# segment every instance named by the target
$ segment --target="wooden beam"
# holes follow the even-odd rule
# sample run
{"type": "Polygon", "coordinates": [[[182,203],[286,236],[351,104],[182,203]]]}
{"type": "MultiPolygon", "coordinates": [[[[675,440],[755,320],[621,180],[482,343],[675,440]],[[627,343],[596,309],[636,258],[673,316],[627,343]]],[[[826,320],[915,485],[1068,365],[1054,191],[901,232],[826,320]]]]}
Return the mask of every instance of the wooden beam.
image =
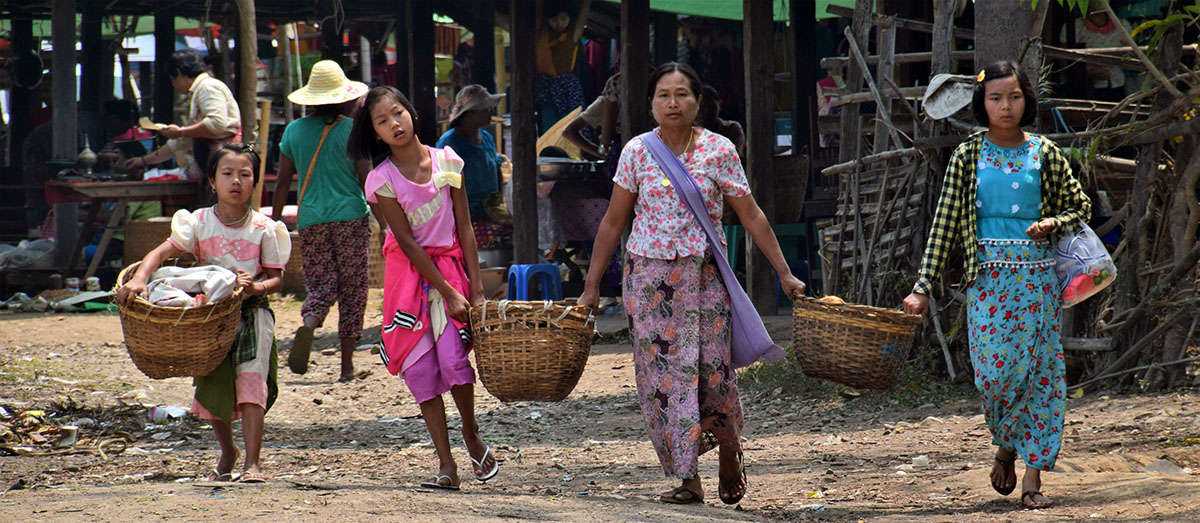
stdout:
{"type": "Polygon", "coordinates": [[[81,19],[80,38],[82,42],[80,59],[81,67],[79,87],[80,108],[84,111],[99,112],[104,98],[103,86],[112,84],[112,62],[104,63],[105,51],[102,36],[102,23],[100,5],[93,3],[85,3],[81,19]],[[104,82],[102,75],[108,75],[108,81],[104,82]]]}
{"type": "Polygon", "coordinates": [[[242,133],[242,139],[244,143],[253,143],[257,142],[255,131],[258,123],[257,112],[257,58],[258,48],[254,0],[237,0],[238,20],[237,46],[240,56],[237,78],[238,84],[238,102],[240,113],[242,133]]]}
{"type": "MultiPolygon", "coordinates": [[[[1023,43],[1029,38],[1033,15],[1032,8],[1021,0],[990,0],[986,2],[978,2],[974,4],[976,25],[975,44],[975,72],[997,61],[1006,60],[1016,61],[1020,56],[1023,43]]],[[[1030,74],[1030,78],[1038,78],[1037,74],[1030,74]]]]}
{"type": "MultiPolygon", "coordinates": [[[[774,46],[773,7],[771,2],[743,2],[743,22],[747,125],[746,130],[747,141],[745,163],[752,194],[758,195],[757,202],[770,224],[775,223],[775,173],[774,169],[775,123],[774,78],[773,61],[761,58],[771,55],[774,46]]],[[[777,311],[776,272],[760,249],[751,249],[747,238],[747,278],[748,295],[760,314],[773,316],[777,311]]]]}
{"type": "Polygon", "coordinates": [[[649,0],[624,0],[621,4],[621,13],[622,69],[626,73],[621,75],[620,88],[621,111],[619,116],[622,144],[651,127],[648,116],[649,112],[649,101],[646,95],[648,77],[645,72],[650,69],[650,58],[646,50],[650,48],[649,39],[649,23],[650,15],[649,0]]]}
{"type": "Polygon", "coordinates": [[[409,72],[410,83],[407,94],[417,111],[420,124],[418,135],[423,144],[434,144],[438,139],[436,111],[436,100],[434,88],[436,74],[433,45],[435,40],[435,31],[432,5],[427,2],[410,1],[408,15],[409,32],[408,30],[409,72]]]}
{"type": "Polygon", "coordinates": [[[394,41],[396,61],[395,65],[396,77],[396,82],[394,86],[407,95],[410,89],[410,64],[408,12],[408,6],[411,0],[396,0],[397,4],[394,34],[394,41]]]}
{"type": "MultiPolygon", "coordinates": [[[[841,125],[839,153],[839,162],[849,161],[860,156],[861,142],[861,128],[858,116],[858,103],[852,103],[843,108],[841,118],[841,125]]],[[[856,0],[850,32],[857,41],[864,42],[868,40],[872,12],[873,0],[856,0]]],[[[849,67],[845,76],[846,88],[852,92],[856,92],[861,89],[863,82],[863,73],[860,68],[849,67]]]]}
{"type": "Polygon", "coordinates": [[[653,62],[656,66],[669,62],[676,61],[678,54],[677,48],[678,44],[678,21],[676,13],[656,12],[652,15],[654,32],[653,45],[653,62]]]}
{"type": "MultiPolygon", "coordinates": [[[[933,52],[924,52],[894,53],[894,59],[896,64],[902,64],[931,62],[933,58],[933,52]]],[[[821,59],[821,63],[822,67],[837,67],[844,68],[849,66],[849,57],[828,57],[821,59]]],[[[954,51],[950,53],[950,60],[957,62],[972,62],[974,59],[974,51],[954,51]]],[[[868,64],[873,65],[878,64],[880,57],[877,55],[864,56],[868,64]]]]}
{"type": "Polygon", "coordinates": [[[154,74],[153,107],[153,113],[154,121],[160,123],[174,123],[174,103],[176,95],[172,82],[166,71],[166,65],[175,51],[175,39],[174,16],[167,14],[157,14],[154,19],[155,53],[156,58],[154,74]]]}
{"type": "Polygon", "coordinates": [[[320,12],[326,16],[320,27],[322,37],[321,58],[325,60],[332,60],[337,62],[344,70],[347,66],[343,38],[344,27],[336,21],[340,20],[335,15],[338,8],[332,0],[321,0],[320,5],[320,12]]]}
{"type": "MultiPolygon", "coordinates": [[[[33,89],[19,87],[14,84],[10,93],[9,121],[10,134],[8,151],[20,152],[26,138],[32,129],[31,115],[34,104],[39,104],[33,89]]],[[[13,12],[11,23],[12,33],[12,56],[20,56],[37,52],[34,41],[32,19],[25,14],[13,12]]],[[[42,203],[34,204],[43,201],[41,187],[25,189],[26,227],[40,224],[44,211],[42,203]]],[[[24,171],[22,154],[10,154],[10,177],[5,180],[22,180],[24,171]]],[[[31,180],[25,180],[24,185],[30,185],[31,180]]]]}
{"type": "Polygon", "coordinates": [[[482,85],[491,93],[497,93],[496,76],[496,63],[493,58],[495,53],[495,11],[493,1],[475,0],[475,11],[478,21],[471,29],[475,36],[474,41],[474,53],[473,68],[471,76],[472,82],[482,85]]]}
{"type": "MultiPolygon", "coordinates": [[[[534,90],[536,65],[532,59],[514,59],[512,63],[511,89],[509,99],[512,121],[513,203],[513,229],[514,263],[521,264],[537,263],[539,258],[536,177],[536,146],[537,137],[534,101],[534,90]]],[[[511,55],[515,57],[534,57],[536,52],[536,4],[525,0],[509,0],[511,55]]]]}
{"type": "Polygon", "coordinates": [[[939,74],[952,72],[951,54],[954,48],[953,25],[955,12],[958,0],[934,0],[935,5],[934,22],[932,26],[932,45],[931,76],[939,74]]]}
{"type": "MultiPolygon", "coordinates": [[[[794,50],[792,66],[794,83],[793,88],[792,135],[793,155],[797,155],[801,150],[816,151],[815,139],[818,135],[816,72],[816,58],[815,25],[816,0],[792,0],[789,5],[789,32],[794,50]]],[[[808,180],[808,173],[804,173],[804,180],[808,180]]]]}
{"type": "MultiPolygon", "coordinates": [[[[73,164],[79,151],[77,140],[76,67],[76,0],[54,0],[52,19],[52,119],[53,125],[52,158],[56,161],[73,164]]],[[[79,234],[76,224],[78,207],[76,203],[55,203],[56,235],[56,244],[62,246],[55,250],[56,265],[66,272],[74,271],[73,262],[78,261],[78,254],[72,246],[76,245],[79,234]]]]}
{"type": "MultiPolygon", "coordinates": [[[[934,24],[908,19],[896,18],[895,23],[897,28],[921,33],[932,34],[934,31],[934,24]]],[[[847,18],[853,18],[855,9],[836,5],[830,5],[826,7],[828,13],[847,18]]],[[[975,36],[974,30],[952,27],[952,33],[954,38],[973,40],[975,36]]],[[[877,23],[882,15],[873,15],[872,23],[877,23]]]]}
{"type": "Polygon", "coordinates": [[[1043,54],[1048,57],[1057,59],[1077,61],[1120,68],[1124,70],[1141,71],[1147,71],[1145,64],[1138,60],[1115,57],[1092,50],[1082,50],[1068,49],[1051,46],[1043,46],[1043,54]]]}

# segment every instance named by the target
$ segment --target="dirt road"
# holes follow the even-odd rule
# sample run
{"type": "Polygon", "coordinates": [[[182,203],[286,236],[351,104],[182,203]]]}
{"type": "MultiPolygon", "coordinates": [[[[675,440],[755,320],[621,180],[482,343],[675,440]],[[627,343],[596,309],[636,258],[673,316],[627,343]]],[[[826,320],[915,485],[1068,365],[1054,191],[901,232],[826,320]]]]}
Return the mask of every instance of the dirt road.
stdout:
{"type": "MultiPolygon", "coordinates": [[[[674,506],[653,501],[669,486],[645,437],[633,390],[633,367],[626,343],[595,345],[583,378],[568,400],[558,403],[502,404],[479,389],[477,409],[484,434],[501,460],[501,474],[488,485],[464,481],[462,493],[418,488],[437,468],[417,406],[399,379],[390,375],[368,349],[356,353],[356,364],[370,375],[350,383],[337,383],[337,356],[318,352],[337,343],[329,328],[320,331],[312,371],[299,377],[281,368],[281,398],[267,417],[264,468],[275,476],[269,484],[217,486],[198,480],[216,462],[217,446],[205,424],[193,417],[165,425],[148,425],[145,404],[190,406],[191,379],[150,380],[136,370],[125,352],[118,317],[110,314],[3,314],[0,321],[0,421],[11,425],[22,410],[46,410],[46,425],[81,424],[75,454],[40,455],[53,447],[32,445],[33,454],[0,457],[0,521],[28,521],[265,518],[315,520],[484,519],[689,521],[693,520],[950,521],[1197,521],[1200,511],[1200,391],[1124,396],[1087,396],[1069,401],[1065,440],[1057,471],[1045,475],[1045,493],[1058,502],[1052,509],[1023,511],[1016,494],[1002,498],[989,488],[990,438],[970,390],[912,377],[892,391],[840,395],[837,388],[810,379],[780,381],[768,368],[743,376],[742,395],[747,414],[745,455],[751,491],[737,508],[722,505],[716,497],[716,456],[703,456],[700,467],[709,500],[704,505],[674,506]],[[120,435],[120,430],[133,440],[123,452],[108,446],[104,457],[91,452],[100,436],[120,435]]],[[[273,300],[282,348],[299,322],[299,303],[286,297],[273,300]]],[[[471,477],[461,437],[453,440],[462,477],[471,477]]],[[[771,321],[782,343],[791,343],[784,318],[771,321]]],[[[377,339],[379,318],[368,315],[369,335],[377,339]]],[[[608,319],[601,326],[615,332],[622,321],[608,319]]],[[[459,427],[456,413],[451,414],[452,435],[459,427]]]]}

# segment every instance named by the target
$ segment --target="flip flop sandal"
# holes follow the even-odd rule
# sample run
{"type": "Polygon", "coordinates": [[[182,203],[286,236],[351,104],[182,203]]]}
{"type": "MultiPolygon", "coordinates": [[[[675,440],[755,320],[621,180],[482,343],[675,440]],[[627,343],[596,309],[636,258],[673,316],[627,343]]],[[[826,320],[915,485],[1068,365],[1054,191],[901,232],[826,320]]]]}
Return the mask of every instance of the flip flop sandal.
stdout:
{"type": "Polygon", "coordinates": [[[244,472],[240,480],[241,483],[252,484],[260,484],[268,482],[271,478],[270,474],[258,473],[244,472]]]}
{"type": "Polygon", "coordinates": [[[744,496],[748,489],[744,465],[743,455],[742,451],[738,451],[738,469],[741,487],[739,492],[733,496],[727,495],[728,491],[725,481],[719,479],[719,497],[723,503],[731,505],[737,504],[744,496]]]}
{"type": "Polygon", "coordinates": [[[309,362],[314,336],[314,329],[303,325],[296,332],[288,358],[288,365],[291,371],[296,374],[305,374],[308,369],[309,362]]]}
{"type": "MultiPolygon", "coordinates": [[[[490,470],[481,474],[476,474],[476,479],[481,482],[486,482],[495,477],[498,473],[499,463],[493,456],[493,465],[490,470]]],[[[476,468],[483,471],[483,463],[485,463],[490,453],[490,446],[485,448],[485,452],[481,459],[477,460],[474,458],[469,456],[476,468]]]]}
{"type": "Polygon", "coordinates": [[[216,468],[212,468],[209,475],[206,479],[206,481],[215,482],[230,482],[234,481],[233,474],[232,472],[220,473],[216,468]]]}
{"type": "Polygon", "coordinates": [[[680,486],[660,496],[659,501],[671,504],[686,504],[703,503],[703,496],[698,494],[692,490],[682,486],[680,486]],[[686,498],[678,497],[682,494],[687,494],[686,498]]]}
{"type": "Polygon", "coordinates": [[[1047,498],[1039,491],[1023,491],[1021,498],[1022,505],[1027,509],[1038,509],[1047,508],[1053,505],[1053,501],[1047,498]],[[1038,504],[1033,500],[1037,496],[1041,496],[1048,501],[1043,504],[1038,504]],[[1029,503],[1025,503],[1028,497],[1029,503]]]}
{"type": "Polygon", "coordinates": [[[420,484],[421,487],[426,488],[459,491],[460,487],[452,483],[452,479],[449,475],[438,474],[433,477],[434,481],[430,482],[424,482],[420,484]],[[444,478],[447,482],[447,485],[441,482],[444,478]]]}
{"type": "MultiPolygon", "coordinates": [[[[1016,486],[1016,473],[1014,468],[1011,475],[1013,479],[1013,484],[1010,486],[1005,486],[997,483],[996,479],[991,479],[991,485],[995,491],[1004,496],[1011,494],[1014,490],[1016,486]]],[[[997,457],[994,458],[996,463],[1001,465],[1004,475],[1001,479],[1009,477],[1009,467],[1013,466],[1017,456],[1014,454],[1010,459],[1004,460],[997,457]]]]}

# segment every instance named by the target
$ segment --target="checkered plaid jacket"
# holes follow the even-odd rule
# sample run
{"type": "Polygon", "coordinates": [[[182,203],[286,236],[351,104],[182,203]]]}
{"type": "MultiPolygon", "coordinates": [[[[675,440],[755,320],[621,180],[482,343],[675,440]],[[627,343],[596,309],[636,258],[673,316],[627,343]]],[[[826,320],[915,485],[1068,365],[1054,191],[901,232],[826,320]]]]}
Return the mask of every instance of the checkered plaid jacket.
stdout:
{"type": "MultiPolygon", "coordinates": [[[[933,284],[941,275],[950,252],[956,247],[962,247],[965,273],[968,280],[973,280],[978,272],[978,262],[974,254],[977,241],[977,216],[973,204],[978,186],[976,167],[980,158],[984,131],[972,135],[956,148],[949,162],[917,280],[913,288],[913,292],[931,296],[933,284]]],[[[1057,234],[1064,224],[1073,223],[1090,216],[1091,203],[1071,169],[1068,159],[1061,149],[1051,141],[1043,139],[1041,148],[1042,172],[1040,184],[1043,203],[1041,214],[1043,218],[1052,218],[1055,224],[1051,234],[1057,234]]]]}

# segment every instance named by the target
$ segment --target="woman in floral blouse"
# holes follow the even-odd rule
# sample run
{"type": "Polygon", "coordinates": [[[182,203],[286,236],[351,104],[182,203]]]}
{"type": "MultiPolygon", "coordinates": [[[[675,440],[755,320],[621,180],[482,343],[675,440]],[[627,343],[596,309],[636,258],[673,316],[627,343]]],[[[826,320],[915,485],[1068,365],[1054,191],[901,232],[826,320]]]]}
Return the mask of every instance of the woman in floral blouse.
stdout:
{"type": "MultiPolygon", "coordinates": [[[[661,495],[661,500],[670,503],[702,503],[704,495],[698,475],[698,456],[718,445],[720,449],[719,498],[730,505],[741,500],[747,489],[740,443],[743,415],[731,358],[730,297],[718,271],[703,228],[684,204],[640,137],[633,139],[624,146],[615,175],[612,197],[594,243],[591,266],[580,305],[597,305],[600,277],[633,213],[632,233],[627,243],[623,277],[623,297],[631,328],[638,396],[648,431],[666,475],[683,480],[680,486],[661,495]]],[[[659,127],[653,131],[683,163],[699,187],[712,223],[720,235],[723,204],[727,202],[780,275],[781,288],[790,296],[803,293],[804,285],[791,274],[768,221],[751,195],[735,146],[725,137],[694,126],[702,84],[690,66],[670,62],[659,67],[649,79],[652,113],[659,127]]]]}
{"type": "Polygon", "coordinates": [[[1022,131],[1021,126],[1034,122],[1037,96],[1028,77],[1013,62],[996,62],[978,75],[972,105],[976,118],[989,129],[968,138],[951,156],[917,282],[904,303],[906,313],[921,315],[928,309],[929,295],[953,248],[963,247],[966,279],[969,344],[975,384],[981,395],[985,417],[997,450],[990,479],[994,490],[1005,496],[1016,488],[1015,460],[1020,457],[1026,464],[1021,501],[1028,508],[1050,507],[1051,501],[1041,493],[1041,470],[1052,470],[1061,445],[1065,405],[1065,366],[1060,335],[1060,299],[1049,235],[1061,233],[1090,214],[1090,204],[1061,149],[1045,138],[1022,131]]]}

